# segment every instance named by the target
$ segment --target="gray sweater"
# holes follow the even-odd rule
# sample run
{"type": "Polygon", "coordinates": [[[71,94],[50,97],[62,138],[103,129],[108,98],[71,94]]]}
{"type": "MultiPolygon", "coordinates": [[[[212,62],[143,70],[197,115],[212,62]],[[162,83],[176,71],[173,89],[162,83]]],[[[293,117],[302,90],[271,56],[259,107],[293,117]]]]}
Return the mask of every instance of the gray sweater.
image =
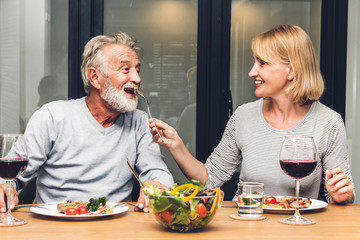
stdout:
{"type": "Polygon", "coordinates": [[[139,172],[139,176],[142,181],[149,179],[159,181],[168,186],[173,186],[173,179],[166,165],[163,161],[158,144],[154,143],[148,125],[148,118],[145,112],[138,110],[121,114],[112,126],[104,128],[97,122],[88,109],[84,98],[74,100],[64,101],[56,101],[45,105],[34,113],[27,126],[25,133],[29,149],[29,164],[27,169],[16,181],[18,188],[31,179],[34,174],[38,174],[35,203],[64,201],[69,200],[87,200],[91,197],[95,198],[106,196],[109,201],[130,201],[134,179],[124,159],[128,158],[132,166],[139,172]]]}
{"type": "Polygon", "coordinates": [[[351,178],[350,168],[346,142],[347,141],[345,127],[341,116],[337,113],[319,102],[314,102],[306,115],[297,125],[289,129],[276,129],[269,125],[265,120],[262,113],[263,99],[239,106],[228,122],[221,141],[206,161],[206,166],[208,175],[207,186],[210,187],[220,186],[230,179],[240,165],[241,168],[239,181],[252,181],[264,183],[264,194],[268,195],[289,196],[295,196],[295,181],[284,173],[280,167],[279,158],[280,149],[283,136],[288,135],[306,135],[313,136],[320,161],[313,173],[301,180],[300,191],[300,196],[318,199],[324,199],[329,200],[329,195],[325,188],[324,182],[326,177],[325,170],[327,170],[339,167],[351,178]]]}

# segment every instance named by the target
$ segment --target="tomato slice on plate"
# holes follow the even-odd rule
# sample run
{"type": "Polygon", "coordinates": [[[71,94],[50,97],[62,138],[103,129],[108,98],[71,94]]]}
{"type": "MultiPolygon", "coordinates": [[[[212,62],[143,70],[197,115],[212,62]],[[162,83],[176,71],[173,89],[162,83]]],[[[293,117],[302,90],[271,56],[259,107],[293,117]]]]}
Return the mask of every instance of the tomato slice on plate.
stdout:
{"type": "Polygon", "coordinates": [[[79,215],[80,215],[88,213],[88,211],[86,207],[84,206],[80,206],[77,210],[79,215]]]}
{"type": "Polygon", "coordinates": [[[282,206],[283,209],[289,209],[290,208],[290,204],[289,203],[285,201],[286,202],[282,202],[278,205],[282,206]]]}
{"type": "Polygon", "coordinates": [[[67,215],[77,215],[78,213],[77,209],[76,208],[68,207],[70,208],[66,208],[65,213],[67,215]]]}
{"type": "Polygon", "coordinates": [[[265,204],[269,205],[270,204],[276,204],[277,202],[276,198],[272,196],[268,197],[266,197],[265,202],[265,204]]]}

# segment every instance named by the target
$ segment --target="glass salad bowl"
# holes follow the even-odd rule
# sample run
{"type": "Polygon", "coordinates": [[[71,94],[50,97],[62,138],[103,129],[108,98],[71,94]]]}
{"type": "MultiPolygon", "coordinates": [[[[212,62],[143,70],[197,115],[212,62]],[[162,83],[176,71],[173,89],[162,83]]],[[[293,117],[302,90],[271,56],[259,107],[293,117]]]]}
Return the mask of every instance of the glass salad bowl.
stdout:
{"type": "Polygon", "coordinates": [[[216,213],[221,207],[224,195],[220,188],[210,189],[205,188],[200,181],[192,180],[180,186],[175,185],[170,191],[159,191],[156,186],[148,186],[144,189],[147,202],[149,206],[149,211],[156,221],[169,230],[183,232],[197,230],[202,228],[210,222],[214,217],[216,213]]]}

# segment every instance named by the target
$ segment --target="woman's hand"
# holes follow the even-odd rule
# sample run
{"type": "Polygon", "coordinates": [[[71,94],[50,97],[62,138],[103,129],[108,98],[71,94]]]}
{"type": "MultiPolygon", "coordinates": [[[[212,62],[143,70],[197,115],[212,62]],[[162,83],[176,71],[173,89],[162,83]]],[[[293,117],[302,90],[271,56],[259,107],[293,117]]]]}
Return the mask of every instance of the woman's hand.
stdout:
{"type": "Polygon", "coordinates": [[[331,200],[337,203],[352,203],[354,200],[354,187],[348,176],[339,168],[337,168],[330,170],[326,170],[326,175],[327,179],[326,184],[326,188],[329,194],[330,194],[331,200]]]}
{"type": "Polygon", "coordinates": [[[176,130],[172,127],[159,119],[153,118],[154,122],[150,119],[149,122],[149,126],[151,129],[151,133],[153,136],[153,141],[167,148],[181,169],[188,179],[197,179],[201,181],[205,186],[207,179],[207,171],[205,165],[192,156],[184,144],[182,140],[179,136],[176,130]],[[164,141],[161,140],[155,128],[154,123],[155,123],[164,141]]]}
{"type": "Polygon", "coordinates": [[[151,134],[153,135],[153,141],[168,148],[175,148],[179,146],[181,144],[183,144],[181,139],[178,134],[176,130],[172,127],[159,119],[153,118],[153,120],[149,119],[149,126],[151,130],[151,134]],[[155,124],[158,129],[164,141],[164,142],[161,140],[156,130],[155,126],[155,124]]]}

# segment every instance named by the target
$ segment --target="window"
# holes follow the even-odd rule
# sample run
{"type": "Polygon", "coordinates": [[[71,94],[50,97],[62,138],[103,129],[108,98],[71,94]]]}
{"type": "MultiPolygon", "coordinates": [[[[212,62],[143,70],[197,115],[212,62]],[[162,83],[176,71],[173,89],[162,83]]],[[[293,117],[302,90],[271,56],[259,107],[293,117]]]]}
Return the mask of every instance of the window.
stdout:
{"type": "Polygon", "coordinates": [[[251,43],[252,39],[260,33],[282,24],[294,24],[299,26],[305,30],[309,35],[313,42],[318,58],[320,58],[321,13],[321,0],[285,0],[263,1],[255,0],[245,1],[233,0],[231,14],[232,18],[231,23],[231,90],[233,98],[233,104],[234,110],[242,104],[255,100],[254,89],[254,82],[248,75],[253,63],[252,57],[251,43]]]}
{"type": "Polygon", "coordinates": [[[29,119],[34,112],[45,103],[55,100],[62,99],[67,99],[67,91],[68,85],[67,70],[68,10],[68,3],[60,0],[35,0],[31,1],[21,0],[0,0],[0,132],[19,133],[23,132],[29,119]]]}
{"type": "MultiPolygon", "coordinates": [[[[177,129],[179,134],[183,139],[189,150],[195,155],[196,151],[195,139],[196,133],[196,96],[197,32],[197,1],[165,1],[161,0],[133,1],[106,0],[104,4],[104,34],[110,34],[119,31],[123,31],[133,36],[139,41],[139,45],[143,50],[140,56],[142,64],[140,75],[142,79],[141,90],[149,100],[152,116],[163,120],[177,129]]],[[[162,152],[173,175],[176,182],[180,183],[186,180],[166,148],[162,148],[162,152]]],[[[146,106],[144,100],[139,98],[139,109],[146,111],[146,106]]]]}

